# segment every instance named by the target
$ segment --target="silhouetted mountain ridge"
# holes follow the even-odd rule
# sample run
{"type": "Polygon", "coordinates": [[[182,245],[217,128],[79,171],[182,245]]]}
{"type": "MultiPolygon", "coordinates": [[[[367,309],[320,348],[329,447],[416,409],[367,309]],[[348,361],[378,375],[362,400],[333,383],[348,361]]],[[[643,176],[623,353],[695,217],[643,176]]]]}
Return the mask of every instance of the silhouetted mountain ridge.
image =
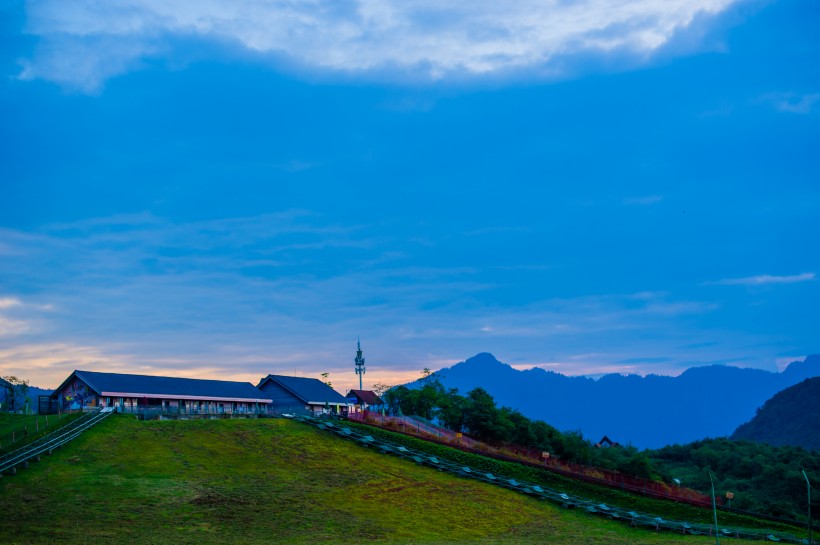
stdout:
{"type": "Polygon", "coordinates": [[[745,440],[766,443],[773,446],[799,446],[807,449],[820,451],[820,377],[807,379],[776,394],[759,409],[752,420],[739,426],[730,439],[745,440]]]}
{"type": "Polygon", "coordinates": [[[777,392],[812,376],[820,376],[820,356],[814,355],[792,363],[781,373],[719,365],[690,368],[677,377],[654,375],[647,376],[610,374],[595,380],[588,377],[570,377],[553,371],[536,368],[520,371],[496,359],[491,353],[481,353],[462,362],[434,373],[447,388],[457,388],[463,395],[476,387],[482,387],[491,394],[499,405],[517,409],[531,418],[540,419],[562,430],[580,430],[588,438],[597,440],[604,435],[624,444],[631,443],[638,447],[653,448],[675,443],[684,443],[708,437],[728,436],[742,423],[752,418],[756,409],[777,392]]]}

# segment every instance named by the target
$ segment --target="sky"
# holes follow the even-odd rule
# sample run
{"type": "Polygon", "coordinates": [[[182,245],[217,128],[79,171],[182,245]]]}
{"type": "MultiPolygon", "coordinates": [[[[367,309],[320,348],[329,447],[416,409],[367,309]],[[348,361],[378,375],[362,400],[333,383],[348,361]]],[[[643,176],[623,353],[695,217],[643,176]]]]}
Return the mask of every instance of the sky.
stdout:
{"type": "Polygon", "coordinates": [[[352,365],[358,337],[368,365],[363,385],[403,383],[483,351],[520,369],[537,366],[570,375],[607,373],[678,374],[690,366],[723,364],[774,370],[820,349],[820,37],[820,4],[815,0],[528,0],[456,2],[452,0],[259,0],[167,2],[158,0],[0,0],[0,375],[17,375],[40,387],[54,387],[74,369],[252,381],[271,373],[318,377],[323,372],[340,392],[358,385],[352,365]]]}

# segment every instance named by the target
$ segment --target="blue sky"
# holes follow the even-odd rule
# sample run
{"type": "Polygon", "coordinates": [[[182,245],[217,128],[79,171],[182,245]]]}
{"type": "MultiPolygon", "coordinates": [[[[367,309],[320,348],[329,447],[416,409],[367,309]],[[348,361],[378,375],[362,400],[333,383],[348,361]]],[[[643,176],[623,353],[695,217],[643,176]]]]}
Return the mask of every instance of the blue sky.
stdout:
{"type": "Polygon", "coordinates": [[[255,380],[268,373],[329,376],[339,390],[352,386],[356,337],[361,336],[369,368],[364,384],[400,382],[486,350],[520,369],[537,365],[569,374],[621,372],[675,374],[690,366],[718,363],[771,369],[819,349],[820,248],[820,37],[820,5],[815,1],[651,0],[554,2],[412,1],[184,2],[0,1],[0,357],[0,374],[19,374],[44,387],[54,386],[74,368],[255,380]]]}

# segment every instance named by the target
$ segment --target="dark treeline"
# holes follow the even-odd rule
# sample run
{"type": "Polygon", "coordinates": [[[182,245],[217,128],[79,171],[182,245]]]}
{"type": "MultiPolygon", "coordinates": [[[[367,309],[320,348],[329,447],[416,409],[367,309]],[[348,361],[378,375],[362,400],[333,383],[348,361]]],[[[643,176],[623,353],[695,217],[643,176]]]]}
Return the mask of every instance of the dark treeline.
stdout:
{"type": "MultiPolygon", "coordinates": [[[[393,413],[418,416],[430,420],[437,420],[441,425],[493,445],[510,444],[546,452],[567,462],[614,470],[629,475],[663,481],[670,484],[679,481],[681,485],[706,494],[710,493],[709,473],[713,473],[717,495],[725,500],[727,491],[735,496],[729,503],[732,507],[777,516],[805,519],[807,511],[806,481],[800,471],[805,470],[814,485],[820,486],[816,480],[820,474],[820,454],[797,447],[773,447],[765,444],[725,439],[709,439],[688,444],[641,451],[630,445],[613,448],[597,448],[578,431],[562,432],[542,421],[531,420],[517,410],[497,406],[492,396],[483,388],[475,388],[463,396],[455,389],[447,389],[435,378],[427,377],[421,388],[394,387],[383,395],[393,413]]],[[[812,511],[820,516],[820,489],[813,496],[812,511]]]]}
{"type": "Polygon", "coordinates": [[[476,388],[461,396],[456,389],[447,389],[436,379],[428,377],[421,388],[411,389],[404,386],[394,387],[383,395],[393,413],[418,416],[428,420],[436,420],[449,429],[465,433],[478,440],[494,445],[511,444],[548,453],[567,462],[594,466],[644,478],[659,478],[654,472],[648,456],[631,446],[616,448],[597,448],[578,431],[561,432],[543,421],[529,419],[518,410],[497,406],[492,396],[482,388],[476,388]]]}

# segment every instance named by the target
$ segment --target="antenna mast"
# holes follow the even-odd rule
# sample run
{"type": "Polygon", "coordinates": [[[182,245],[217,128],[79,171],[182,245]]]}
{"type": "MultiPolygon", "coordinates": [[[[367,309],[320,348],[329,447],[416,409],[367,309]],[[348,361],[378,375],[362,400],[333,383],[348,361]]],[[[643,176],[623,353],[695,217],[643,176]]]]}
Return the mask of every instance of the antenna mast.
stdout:
{"type": "Polygon", "coordinates": [[[355,366],[355,372],[359,377],[359,382],[360,390],[364,389],[363,388],[362,383],[362,376],[366,373],[365,366],[365,360],[363,356],[363,352],[360,343],[360,339],[357,338],[357,351],[356,356],[354,360],[355,366]]]}

